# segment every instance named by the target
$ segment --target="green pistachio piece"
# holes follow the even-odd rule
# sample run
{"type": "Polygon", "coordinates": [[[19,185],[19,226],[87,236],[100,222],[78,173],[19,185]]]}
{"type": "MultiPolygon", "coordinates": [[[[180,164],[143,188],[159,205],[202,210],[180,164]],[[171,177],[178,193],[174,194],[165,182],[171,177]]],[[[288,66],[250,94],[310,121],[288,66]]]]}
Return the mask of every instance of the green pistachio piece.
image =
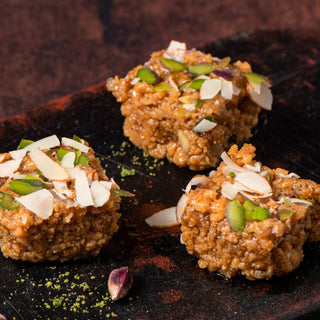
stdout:
{"type": "Polygon", "coordinates": [[[253,209],[252,214],[252,218],[255,220],[261,221],[266,219],[269,218],[270,214],[270,212],[266,209],[262,207],[258,206],[257,206],[253,209]]]}
{"type": "Polygon", "coordinates": [[[232,179],[233,178],[237,175],[233,172],[230,172],[229,175],[232,179]]]}
{"type": "Polygon", "coordinates": [[[252,215],[253,210],[257,207],[252,201],[248,200],[243,204],[243,209],[244,219],[250,221],[255,221],[255,220],[252,215]]]}
{"type": "Polygon", "coordinates": [[[85,155],[82,154],[80,150],[78,150],[75,152],[75,156],[74,165],[81,165],[83,166],[87,164],[90,160],[90,158],[85,155]]]}
{"type": "Polygon", "coordinates": [[[179,92],[182,92],[185,87],[189,85],[188,84],[191,82],[189,81],[184,82],[182,85],[181,84],[178,88],[179,92]]]}
{"type": "Polygon", "coordinates": [[[226,57],[218,61],[214,61],[214,65],[215,63],[214,67],[219,68],[224,68],[231,62],[231,58],[230,57],[226,57]]]}
{"type": "Polygon", "coordinates": [[[293,215],[291,214],[295,213],[291,210],[287,209],[279,209],[277,212],[280,220],[285,220],[291,216],[293,215]]]}
{"type": "Polygon", "coordinates": [[[235,199],[227,203],[226,210],[226,216],[228,220],[229,224],[231,228],[234,232],[242,231],[244,227],[244,222],[243,209],[238,199],[235,199]]]}
{"type": "Polygon", "coordinates": [[[13,196],[11,194],[1,191],[0,192],[0,207],[5,210],[14,210],[18,209],[20,205],[19,202],[15,201],[13,196]]]}
{"type": "Polygon", "coordinates": [[[61,161],[64,156],[71,151],[67,149],[60,148],[60,150],[59,148],[56,154],[57,159],[60,161],[61,161]]]}
{"type": "Polygon", "coordinates": [[[189,86],[189,88],[196,90],[200,90],[200,89],[202,85],[205,80],[206,79],[196,79],[192,81],[191,81],[188,86],[189,86]]]}
{"type": "Polygon", "coordinates": [[[140,79],[141,82],[144,81],[149,84],[155,84],[157,80],[157,78],[156,76],[150,69],[146,68],[142,68],[138,70],[136,77],[140,79]]]}
{"type": "Polygon", "coordinates": [[[183,71],[187,70],[187,66],[184,64],[172,59],[162,57],[162,58],[159,59],[162,64],[168,69],[172,70],[173,71],[183,71]]]}
{"type": "Polygon", "coordinates": [[[198,99],[195,106],[196,106],[196,108],[200,109],[201,108],[203,104],[203,100],[199,99],[198,99]]]}
{"type": "Polygon", "coordinates": [[[35,141],[30,140],[22,139],[21,140],[17,148],[19,151],[19,149],[23,149],[35,141]]]}
{"type": "Polygon", "coordinates": [[[154,91],[164,91],[172,89],[172,87],[168,85],[164,84],[153,88],[154,91]]]}
{"type": "Polygon", "coordinates": [[[205,75],[210,74],[213,68],[213,64],[211,63],[199,63],[201,64],[192,65],[188,66],[188,71],[192,73],[192,74],[201,75],[205,75]]]}
{"type": "Polygon", "coordinates": [[[82,143],[81,138],[74,134],[73,136],[73,140],[78,141],[76,142],[82,143]]]}
{"type": "Polygon", "coordinates": [[[32,180],[38,180],[42,181],[43,180],[39,177],[35,176],[31,174],[27,174],[27,175],[25,179],[32,180]]]}
{"type": "Polygon", "coordinates": [[[45,185],[41,180],[37,179],[18,179],[10,181],[8,185],[11,190],[19,194],[26,195],[45,188],[45,185]]]}
{"type": "Polygon", "coordinates": [[[135,195],[133,194],[128,191],[120,189],[115,189],[117,190],[113,190],[113,193],[120,196],[125,197],[132,197],[135,195]]]}
{"type": "Polygon", "coordinates": [[[264,82],[268,82],[268,79],[258,74],[251,72],[246,73],[245,75],[248,79],[250,82],[257,83],[264,82]]]}

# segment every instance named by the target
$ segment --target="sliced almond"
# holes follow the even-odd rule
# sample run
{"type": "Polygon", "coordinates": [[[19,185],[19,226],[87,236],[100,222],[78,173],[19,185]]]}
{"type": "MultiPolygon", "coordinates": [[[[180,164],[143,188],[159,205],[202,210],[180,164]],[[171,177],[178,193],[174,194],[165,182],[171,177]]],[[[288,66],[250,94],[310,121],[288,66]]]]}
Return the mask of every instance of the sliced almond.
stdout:
{"type": "Polygon", "coordinates": [[[236,196],[238,193],[237,187],[236,189],[233,184],[228,181],[227,181],[222,185],[221,192],[222,196],[230,200],[233,200],[236,196]]]}
{"type": "Polygon", "coordinates": [[[89,206],[94,205],[94,203],[92,197],[91,192],[86,174],[84,171],[77,167],[74,168],[75,183],[76,199],[78,203],[81,207],[85,207],[89,206]]]}
{"type": "Polygon", "coordinates": [[[181,219],[187,205],[189,198],[187,195],[183,194],[179,200],[177,204],[175,214],[176,212],[176,219],[178,223],[181,223],[181,219]]]}
{"type": "Polygon", "coordinates": [[[19,167],[23,158],[19,158],[15,160],[11,160],[1,163],[0,164],[0,177],[8,177],[14,174],[15,171],[18,170],[19,167]]]}
{"type": "Polygon", "coordinates": [[[91,192],[94,204],[95,207],[99,207],[102,206],[109,200],[110,196],[110,192],[108,188],[101,182],[97,181],[93,181],[91,185],[91,192]]]}
{"type": "Polygon", "coordinates": [[[171,207],[160,211],[145,219],[145,222],[150,226],[159,228],[172,227],[179,224],[178,223],[176,216],[176,207],[171,207]]]}
{"type": "Polygon", "coordinates": [[[17,160],[15,159],[23,158],[27,152],[27,150],[25,149],[20,149],[18,150],[14,150],[9,152],[9,153],[12,158],[12,159],[17,160]]]}
{"type": "Polygon", "coordinates": [[[183,132],[182,130],[178,130],[178,140],[180,143],[182,148],[185,153],[188,153],[189,149],[190,149],[190,145],[189,141],[187,137],[183,132]]]}
{"type": "Polygon", "coordinates": [[[228,81],[223,79],[221,79],[221,95],[224,99],[229,100],[231,100],[233,95],[233,85],[232,81],[228,81]]]}
{"type": "Polygon", "coordinates": [[[202,119],[192,130],[197,133],[203,133],[211,130],[218,125],[217,124],[217,123],[213,121],[211,121],[207,119],[202,119]]]}
{"type": "Polygon", "coordinates": [[[215,97],[219,92],[221,89],[221,80],[219,79],[208,79],[204,81],[200,89],[200,99],[202,100],[211,99],[215,97]]]}
{"type": "Polygon", "coordinates": [[[56,147],[60,145],[60,142],[57,136],[56,135],[52,135],[36,141],[32,143],[24,148],[27,151],[31,151],[35,149],[45,150],[50,149],[56,147]]]}
{"type": "Polygon", "coordinates": [[[261,82],[261,88],[260,93],[257,93],[250,85],[249,88],[249,92],[251,99],[261,107],[267,110],[271,110],[272,108],[273,96],[271,91],[269,87],[270,86],[269,83],[265,82],[261,82]]]}
{"type": "Polygon", "coordinates": [[[249,171],[245,172],[241,172],[236,175],[235,180],[247,188],[252,192],[253,192],[257,193],[261,195],[265,195],[271,193],[272,193],[272,189],[270,185],[267,180],[255,172],[249,171]]]}
{"type": "Polygon", "coordinates": [[[207,177],[203,175],[196,175],[190,180],[185,189],[185,193],[189,193],[192,187],[192,186],[199,185],[203,184],[209,181],[210,179],[207,177]]]}
{"type": "Polygon", "coordinates": [[[35,149],[30,152],[30,157],[39,170],[41,171],[44,176],[50,180],[67,180],[69,179],[69,175],[67,171],[61,166],[56,162],[53,160],[42,151],[38,149],[35,149]]]}
{"type": "Polygon", "coordinates": [[[221,155],[221,157],[224,162],[225,163],[228,170],[224,170],[224,167],[223,169],[225,174],[227,175],[231,172],[237,173],[240,172],[244,172],[248,171],[244,168],[237,165],[229,156],[226,152],[223,152],[221,155]],[[228,173],[225,172],[229,171],[228,172],[228,173]]]}
{"type": "Polygon", "coordinates": [[[74,163],[76,155],[75,156],[75,152],[69,152],[67,153],[66,153],[60,162],[61,166],[65,168],[70,168],[74,167],[74,163]]]}
{"type": "Polygon", "coordinates": [[[54,188],[58,194],[64,195],[68,197],[71,197],[72,195],[72,191],[67,187],[67,183],[64,181],[53,181],[53,184],[54,188]]]}
{"type": "Polygon", "coordinates": [[[53,195],[46,189],[42,189],[35,192],[19,197],[16,198],[16,202],[17,201],[23,205],[26,209],[31,211],[41,218],[43,219],[47,219],[52,215],[53,209],[53,195]]]}
{"type": "Polygon", "coordinates": [[[79,150],[84,153],[87,153],[89,151],[89,147],[79,142],[69,138],[63,137],[61,141],[62,144],[66,146],[69,146],[75,149],[79,150]]]}

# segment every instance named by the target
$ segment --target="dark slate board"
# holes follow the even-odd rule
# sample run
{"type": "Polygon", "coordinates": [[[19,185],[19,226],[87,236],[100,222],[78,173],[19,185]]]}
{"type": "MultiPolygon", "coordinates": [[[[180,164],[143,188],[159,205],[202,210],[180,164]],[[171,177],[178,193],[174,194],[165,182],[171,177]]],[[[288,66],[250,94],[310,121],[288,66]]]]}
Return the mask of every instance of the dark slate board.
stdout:
{"type": "MultiPolygon", "coordinates": [[[[89,141],[106,168],[108,176],[115,178],[122,188],[134,192],[137,197],[124,199],[122,203],[120,229],[111,242],[97,258],[66,263],[52,262],[33,264],[0,257],[0,312],[10,319],[103,319],[108,318],[133,319],[317,319],[320,314],[320,243],[305,244],[305,259],[297,270],[286,276],[252,282],[240,276],[228,280],[197,267],[197,259],[187,254],[184,246],[180,244],[178,228],[156,230],[148,227],[144,222],[145,217],[162,208],[174,206],[181,195],[181,190],[195,173],[185,168],[178,168],[166,161],[155,161],[131,144],[122,134],[123,119],[120,114],[119,105],[105,88],[104,84],[100,84],[48,104],[25,115],[21,115],[0,123],[0,153],[16,148],[21,138],[37,139],[53,133],[63,136],[77,135],[89,141]],[[134,275],[134,284],[127,297],[116,302],[111,301],[107,293],[107,278],[112,269],[124,265],[131,267],[134,275]],[[120,178],[121,167],[136,169],[136,176],[120,178]],[[53,307],[53,300],[62,298],[61,306],[53,307]]],[[[257,147],[257,159],[272,167],[280,166],[320,183],[320,134],[319,129],[320,109],[320,32],[255,31],[239,34],[206,46],[202,49],[218,57],[231,56],[233,60],[248,60],[253,66],[254,71],[269,76],[272,80],[275,100],[272,112],[263,111],[253,137],[249,141],[257,147]]]]}

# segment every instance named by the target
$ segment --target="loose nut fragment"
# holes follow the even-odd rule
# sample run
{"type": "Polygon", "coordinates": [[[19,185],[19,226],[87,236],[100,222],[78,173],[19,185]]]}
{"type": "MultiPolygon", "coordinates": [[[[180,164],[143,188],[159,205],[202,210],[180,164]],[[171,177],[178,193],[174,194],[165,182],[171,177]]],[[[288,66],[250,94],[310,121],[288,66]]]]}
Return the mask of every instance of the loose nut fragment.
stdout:
{"type": "Polygon", "coordinates": [[[133,281],[133,277],[131,272],[127,266],[123,267],[121,267],[117,269],[115,269],[110,273],[108,281],[108,289],[111,296],[111,299],[115,301],[116,300],[120,299],[126,296],[130,289],[132,285],[133,281]]]}
{"type": "Polygon", "coordinates": [[[4,315],[0,314],[0,320],[7,320],[7,319],[4,315]]]}

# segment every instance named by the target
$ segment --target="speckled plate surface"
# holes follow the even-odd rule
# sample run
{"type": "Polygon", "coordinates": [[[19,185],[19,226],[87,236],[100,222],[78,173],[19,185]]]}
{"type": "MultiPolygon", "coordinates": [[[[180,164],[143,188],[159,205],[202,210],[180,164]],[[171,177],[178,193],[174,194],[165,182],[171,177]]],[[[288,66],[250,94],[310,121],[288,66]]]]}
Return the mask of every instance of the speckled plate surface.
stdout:
{"type": "MultiPolygon", "coordinates": [[[[253,282],[239,276],[228,280],[197,267],[197,259],[187,254],[184,246],[180,244],[178,228],[152,230],[144,222],[145,217],[162,208],[175,205],[182,193],[182,189],[195,173],[185,168],[178,168],[164,160],[157,162],[132,145],[122,134],[122,121],[118,105],[102,83],[75,94],[62,98],[25,115],[21,115],[0,123],[0,152],[15,149],[21,138],[37,139],[53,133],[63,136],[77,135],[87,140],[101,159],[109,176],[114,177],[121,187],[135,193],[136,197],[123,199],[121,211],[122,215],[119,232],[97,258],[66,263],[52,262],[33,264],[0,257],[0,312],[9,319],[103,319],[107,318],[130,319],[318,319],[320,314],[320,243],[305,244],[305,258],[299,268],[287,276],[253,282]],[[126,298],[112,303],[107,293],[107,278],[112,269],[124,265],[131,267],[134,275],[134,285],[126,298]],[[120,172],[123,167],[136,169],[136,175],[122,178],[120,172]]],[[[320,112],[320,32],[255,31],[240,34],[206,46],[201,49],[218,57],[231,56],[233,61],[237,59],[250,61],[255,71],[271,77],[275,100],[272,112],[262,111],[259,124],[250,140],[257,148],[257,159],[271,167],[279,166],[320,183],[320,132],[319,128],[320,112]]]]}

